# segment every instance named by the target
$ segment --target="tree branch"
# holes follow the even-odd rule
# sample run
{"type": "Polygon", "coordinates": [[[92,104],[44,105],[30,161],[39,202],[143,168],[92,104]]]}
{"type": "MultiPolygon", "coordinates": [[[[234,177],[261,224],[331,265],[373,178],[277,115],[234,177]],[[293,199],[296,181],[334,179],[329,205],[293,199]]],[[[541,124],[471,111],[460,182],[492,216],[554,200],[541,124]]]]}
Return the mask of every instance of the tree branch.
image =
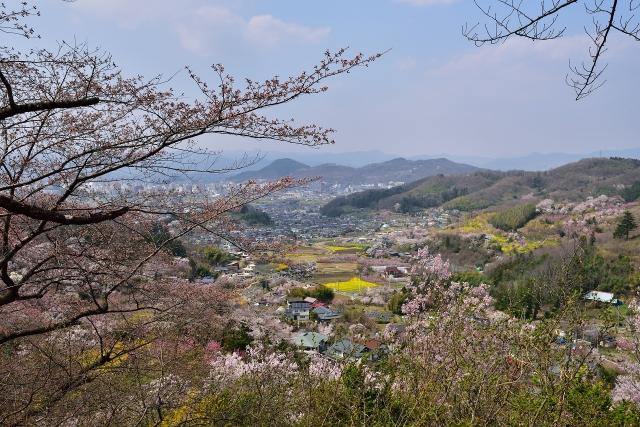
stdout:
{"type": "Polygon", "coordinates": [[[86,107],[98,104],[101,100],[97,97],[92,97],[88,98],[84,98],[76,100],[58,101],[50,101],[21,104],[16,104],[0,109],[0,120],[4,120],[10,117],[31,112],[46,111],[57,109],[68,109],[73,108],[86,107]]]}
{"type": "Polygon", "coordinates": [[[87,215],[76,215],[64,214],[58,211],[54,211],[41,208],[23,203],[4,195],[0,195],[0,207],[14,214],[23,215],[35,220],[41,220],[66,225],[84,225],[95,224],[115,219],[125,214],[130,211],[130,207],[124,207],[113,211],[94,213],[90,213],[87,215]]]}

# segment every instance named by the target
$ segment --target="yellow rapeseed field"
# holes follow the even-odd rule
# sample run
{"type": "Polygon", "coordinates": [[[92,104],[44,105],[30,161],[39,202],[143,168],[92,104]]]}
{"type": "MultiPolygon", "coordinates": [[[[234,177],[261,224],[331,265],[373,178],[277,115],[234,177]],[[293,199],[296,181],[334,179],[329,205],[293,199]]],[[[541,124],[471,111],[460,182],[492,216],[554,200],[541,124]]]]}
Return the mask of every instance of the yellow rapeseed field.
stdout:
{"type": "Polygon", "coordinates": [[[357,277],[354,277],[347,281],[326,283],[325,286],[337,291],[346,292],[357,292],[364,289],[376,287],[381,286],[378,284],[373,282],[369,282],[361,279],[357,277]]]}

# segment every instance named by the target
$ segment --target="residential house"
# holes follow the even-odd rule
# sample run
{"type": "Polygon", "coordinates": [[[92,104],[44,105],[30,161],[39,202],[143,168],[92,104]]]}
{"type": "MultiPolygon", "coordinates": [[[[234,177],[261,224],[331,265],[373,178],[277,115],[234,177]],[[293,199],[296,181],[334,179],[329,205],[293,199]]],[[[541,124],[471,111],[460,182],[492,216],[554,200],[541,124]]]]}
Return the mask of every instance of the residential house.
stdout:
{"type": "Polygon", "coordinates": [[[389,349],[386,345],[382,344],[379,340],[371,339],[364,343],[369,352],[368,360],[373,361],[378,361],[386,357],[389,353],[389,349]]]}
{"type": "Polygon", "coordinates": [[[313,308],[312,312],[316,315],[319,321],[325,321],[327,322],[341,317],[342,315],[325,306],[320,306],[313,308]]]}
{"type": "Polygon", "coordinates": [[[306,351],[310,351],[323,352],[326,350],[328,337],[326,335],[315,332],[304,332],[297,335],[293,338],[293,344],[304,349],[306,351]]]}
{"type": "Polygon", "coordinates": [[[373,272],[378,273],[384,273],[388,267],[385,265],[378,265],[374,266],[371,266],[370,268],[373,272]]]}
{"type": "Polygon", "coordinates": [[[330,357],[338,360],[345,359],[359,359],[365,356],[369,351],[367,347],[363,345],[358,343],[354,343],[346,338],[331,345],[326,351],[326,355],[330,357]]]}
{"type": "Polygon", "coordinates": [[[371,351],[377,350],[382,344],[379,340],[372,339],[365,342],[365,346],[371,351]]]}
{"type": "Polygon", "coordinates": [[[405,272],[404,274],[399,268],[394,266],[389,266],[391,267],[386,267],[385,271],[385,275],[395,278],[400,278],[405,276],[405,272]]]}
{"type": "Polygon", "coordinates": [[[378,323],[390,323],[393,319],[394,316],[393,313],[386,311],[379,311],[375,310],[366,313],[366,316],[374,320],[378,323]]]}
{"type": "Polygon", "coordinates": [[[310,311],[311,305],[310,303],[301,298],[288,298],[287,301],[287,306],[285,310],[285,315],[289,318],[293,320],[309,320],[310,311]]]}
{"type": "Polygon", "coordinates": [[[229,272],[238,272],[240,269],[240,263],[237,261],[233,261],[229,263],[226,266],[229,272]]]}

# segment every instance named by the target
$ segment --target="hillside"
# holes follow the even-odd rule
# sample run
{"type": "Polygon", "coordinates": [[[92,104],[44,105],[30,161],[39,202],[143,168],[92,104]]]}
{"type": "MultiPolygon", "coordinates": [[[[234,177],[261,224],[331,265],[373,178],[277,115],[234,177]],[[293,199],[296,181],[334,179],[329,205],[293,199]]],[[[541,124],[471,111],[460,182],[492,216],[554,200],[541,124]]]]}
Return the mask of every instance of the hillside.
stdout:
{"type": "Polygon", "coordinates": [[[447,159],[409,160],[402,158],[398,158],[388,161],[371,164],[357,168],[333,164],[324,164],[312,167],[290,159],[279,159],[262,169],[255,171],[247,171],[234,176],[230,179],[237,182],[251,179],[266,180],[288,175],[296,177],[319,177],[329,183],[340,183],[344,185],[355,184],[371,184],[395,182],[413,182],[428,177],[440,174],[447,175],[468,174],[480,170],[474,166],[453,162],[447,159]]]}
{"type": "Polygon", "coordinates": [[[573,201],[600,194],[614,195],[620,193],[620,188],[631,185],[640,180],[640,161],[635,159],[609,158],[611,159],[594,158],[581,160],[549,171],[537,172],[513,171],[509,172],[487,171],[479,171],[472,174],[445,176],[438,175],[386,190],[370,190],[336,198],[322,208],[323,215],[336,216],[354,209],[395,209],[404,212],[410,212],[418,209],[441,206],[447,208],[469,211],[501,205],[509,205],[520,199],[537,199],[550,198],[573,201]]]}

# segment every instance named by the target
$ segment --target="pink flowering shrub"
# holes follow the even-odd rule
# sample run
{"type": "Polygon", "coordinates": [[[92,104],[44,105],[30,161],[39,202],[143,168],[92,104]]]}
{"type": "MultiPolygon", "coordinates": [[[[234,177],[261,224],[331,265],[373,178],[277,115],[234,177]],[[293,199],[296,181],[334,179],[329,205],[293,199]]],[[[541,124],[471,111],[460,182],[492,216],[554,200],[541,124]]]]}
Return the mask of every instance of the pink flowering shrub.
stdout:
{"type": "Polygon", "coordinates": [[[441,255],[431,255],[426,247],[417,253],[414,264],[411,270],[412,276],[412,281],[409,287],[411,294],[409,300],[403,305],[402,310],[404,314],[414,317],[418,316],[430,309],[458,304],[470,309],[481,311],[490,308],[494,300],[489,296],[487,284],[474,287],[466,283],[448,283],[451,275],[449,262],[443,260],[441,255]]]}
{"type": "Polygon", "coordinates": [[[613,390],[613,401],[618,402],[627,401],[640,406],[640,364],[636,363],[625,365],[626,373],[617,377],[614,389],[613,390]]]}
{"type": "Polygon", "coordinates": [[[323,356],[315,354],[310,356],[310,359],[308,369],[308,373],[310,376],[327,380],[338,380],[342,373],[342,365],[323,356]]]}
{"type": "Polygon", "coordinates": [[[625,401],[633,403],[640,406],[640,305],[637,300],[630,303],[631,314],[628,319],[628,323],[632,338],[629,340],[624,340],[624,344],[623,348],[631,352],[631,358],[624,366],[625,373],[617,377],[613,393],[613,399],[617,402],[625,401]]]}
{"type": "Polygon", "coordinates": [[[284,381],[299,370],[297,364],[293,361],[289,355],[274,351],[269,351],[260,344],[248,347],[245,357],[238,352],[222,355],[213,359],[210,363],[211,368],[209,378],[213,385],[221,385],[231,381],[237,380],[245,376],[250,376],[254,378],[258,378],[267,376],[273,379],[284,381]]]}

